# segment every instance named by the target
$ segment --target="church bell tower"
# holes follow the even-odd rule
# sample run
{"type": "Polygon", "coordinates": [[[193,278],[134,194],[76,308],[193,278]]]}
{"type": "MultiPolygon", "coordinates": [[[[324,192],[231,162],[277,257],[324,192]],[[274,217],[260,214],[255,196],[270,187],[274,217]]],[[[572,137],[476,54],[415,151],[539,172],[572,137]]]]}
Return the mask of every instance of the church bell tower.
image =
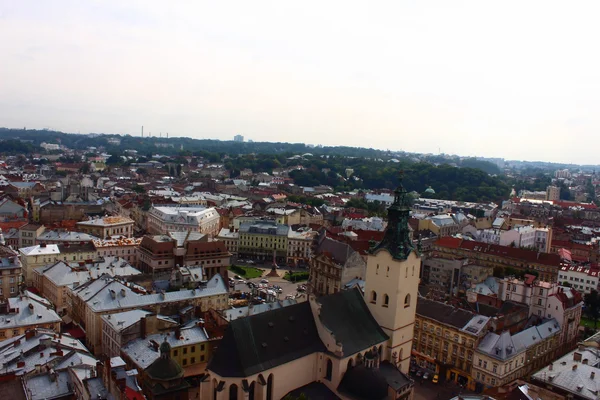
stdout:
{"type": "Polygon", "coordinates": [[[383,355],[383,359],[395,360],[402,372],[408,373],[410,364],[421,259],[420,254],[420,249],[415,249],[411,239],[408,224],[410,208],[410,196],[401,183],[394,193],[394,202],[388,209],[388,223],[383,240],[371,249],[367,262],[365,289],[365,300],[372,314],[378,323],[390,338],[383,355]]]}

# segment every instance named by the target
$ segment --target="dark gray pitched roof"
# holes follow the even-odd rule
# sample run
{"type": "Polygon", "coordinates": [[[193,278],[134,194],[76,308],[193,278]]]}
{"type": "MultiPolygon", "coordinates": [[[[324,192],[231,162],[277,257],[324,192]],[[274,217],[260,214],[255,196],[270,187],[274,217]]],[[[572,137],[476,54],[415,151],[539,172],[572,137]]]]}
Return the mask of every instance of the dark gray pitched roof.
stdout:
{"type": "Polygon", "coordinates": [[[417,314],[423,317],[432,319],[444,324],[452,326],[459,329],[461,329],[476,315],[471,312],[454,307],[443,303],[421,298],[419,298],[417,302],[416,313],[417,314]]]}
{"type": "Polygon", "coordinates": [[[331,330],[337,341],[341,343],[343,347],[343,353],[347,356],[379,344],[389,339],[378,324],[368,309],[363,297],[359,290],[355,288],[353,289],[339,292],[331,295],[321,297],[317,300],[321,304],[320,319],[324,326],[331,330]]]}
{"type": "Polygon", "coordinates": [[[320,339],[315,324],[309,302],[298,304],[232,321],[227,328],[219,347],[209,364],[208,369],[223,377],[243,377],[252,375],[302,357],[312,353],[326,350],[320,339]]]}

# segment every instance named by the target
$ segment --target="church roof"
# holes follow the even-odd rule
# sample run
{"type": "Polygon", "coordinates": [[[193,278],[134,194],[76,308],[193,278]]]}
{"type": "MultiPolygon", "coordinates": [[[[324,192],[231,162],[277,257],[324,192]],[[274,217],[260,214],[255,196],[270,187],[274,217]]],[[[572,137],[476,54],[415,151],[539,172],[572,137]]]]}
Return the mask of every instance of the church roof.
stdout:
{"type": "Polygon", "coordinates": [[[339,392],[344,394],[354,400],[382,400],[388,398],[388,384],[385,377],[378,368],[369,368],[364,365],[358,365],[347,370],[338,388],[339,392]]]}
{"type": "Polygon", "coordinates": [[[326,352],[327,350],[318,333],[315,323],[315,317],[331,332],[337,342],[341,344],[344,355],[350,355],[380,344],[388,339],[370,312],[359,290],[356,288],[321,297],[316,300],[320,305],[320,315],[314,316],[309,301],[234,320],[229,324],[219,347],[209,364],[208,369],[223,377],[246,377],[273,368],[316,352],[326,352]]]}
{"type": "Polygon", "coordinates": [[[326,351],[325,347],[321,341],[316,328],[309,302],[298,304],[251,316],[234,320],[229,324],[217,351],[208,365],[208,369],[223,377],[246,377],[267,370],[316,352],[326,351]]]}
{"type": "Polygon", "coordinates": [[[317,301],[322,305],[320,313],[320,318],[323,325],[331,331],[335,337],[337,342],[342,343],[342,350],[345,356],[350,355],[379,344],[385,341],[389,338],[383,331],[369,311],[362,295],[358,289],[353,289],[339,292],[331,295],[320,297],[317,301]]]}

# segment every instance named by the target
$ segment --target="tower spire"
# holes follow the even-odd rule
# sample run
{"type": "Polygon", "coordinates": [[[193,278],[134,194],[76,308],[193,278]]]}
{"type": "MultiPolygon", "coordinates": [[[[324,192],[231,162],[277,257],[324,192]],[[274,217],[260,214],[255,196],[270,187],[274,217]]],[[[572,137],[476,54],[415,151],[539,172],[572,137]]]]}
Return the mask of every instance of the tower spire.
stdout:
{"type": "Polygon", "coordinates": [[[404,174],[404,170],[399,170],[399,185],[394,192],[394,201],[388,209],[388,223],[383,240],[371,250],[373,253],[382,248],[386,248],[394,258],[400,260],[406,260],[411,251],[414,249],[410,236],[408,226],[408,222],[410,210],[410,199],[408,193],[402,184],[404,174]]]}

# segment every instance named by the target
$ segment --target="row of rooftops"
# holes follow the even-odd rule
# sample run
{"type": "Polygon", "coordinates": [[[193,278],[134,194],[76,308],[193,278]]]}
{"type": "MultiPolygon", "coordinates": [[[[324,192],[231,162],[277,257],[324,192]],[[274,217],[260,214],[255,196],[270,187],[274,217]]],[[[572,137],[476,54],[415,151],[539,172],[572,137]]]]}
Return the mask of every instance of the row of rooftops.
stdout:
{"type": "Polygon", "coordinates": [[[223,295],[228,295],[228,286],[222,277],[218,273],[205,284],[195,289],[182,290],[173,292],[165,292],[153,294],[140,294],[138,290],[131,289],[131,284],[127,285],[114,278],[106,277],[83,284],[73,290],[74,295],[85,301],[93,312],[99,312],[148,306],[160,303],[167,303],[223,295]]]}
{"type": "Polygon", "coordinates": [[[560,255],[552,253],[542,253],[537,251],[485,243],[476,241],[464,240],[460,238],[450,237],[442,237],[435,242],[435,246],[451,249],[458,249],[487,254],[491,256],[496,256],[504,258],[516,259],[522,262],[527,262],[559,267],[561,264],[561,259],[560,255]]]}
{"type": "Polygon", "coordinates": [[[539,325],[533,326],[511,335],[510,331],[505,331],[500,334],[489,332],[481,341],[478,347],[478,351],[485,354],[490,357],[503,361],[508,360],[551,337],[558,335],[562,329],[555,318],[545,321],[539,325]]]}
{"type": "Polygon", "coordinates": [[[141,272],[132,266],[125,260],[117,256],[107,256],[91,262],[77,262],[59,261],[53,264],[35,268],[37,272],[43,275],[57,286],[66,286],[75,287],[86,282],[107,276],[114,277],[124,277],[142,274],[141,272]]]}
{"type": "Polygon", "coordinates": [[[478,336],[486,332],[490,318],[485,316],[476,314],[472,312],[439,302],[419,297],[417,303],[416,314],[422,317],[430,319],[445,325],[450,326],[463,332],[471,335],[478,336]]]}

